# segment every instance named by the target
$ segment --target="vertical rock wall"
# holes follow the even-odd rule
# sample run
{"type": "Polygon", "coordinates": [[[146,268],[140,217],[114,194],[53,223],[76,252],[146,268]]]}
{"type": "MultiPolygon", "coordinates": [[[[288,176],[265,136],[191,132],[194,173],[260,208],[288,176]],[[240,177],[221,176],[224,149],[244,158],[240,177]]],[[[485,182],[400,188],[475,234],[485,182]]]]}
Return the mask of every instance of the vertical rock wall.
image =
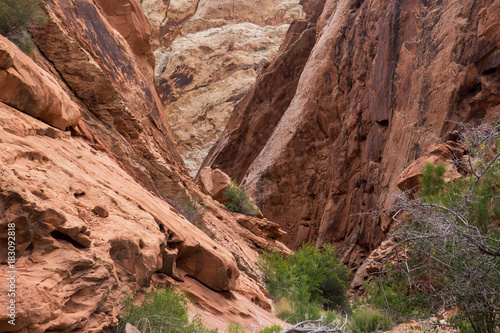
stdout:
{"type": "Polygon", "coordinates": [[[315,43],[298,80],[295,71],[279,69],[281,53],[260,77],[232,115],[229,124],[205,161],[205,165],[217,167],[244,184],[247,189],[257,200],[265,216],[280,223],[288,232],[287,244],[296,247],[309,240],[319,245],[329,241],[337,245],[344,261],[356,267],[370,251],[380,244],[391,223],[388,213],[368,214],[390,207],[392,202],[390,194],[396,191],[399,174],[431,144],[454,138],[451,133],[457,121],[476,123],[497,119],[500,99],[498,92],[500,76],[498,69],[500,64],[499,1],[424,1],[406,0],[392,1],[328,0],[324,3],[311,1],[303,3],[311,24],[316,23],[315,43]],[[278,97],[281,91],[295,79],[297,86],[291,97],[278,97]],[[266,74],[278,69],[285,78],[266,74]],[[282,107],[276,107],[278,99],[282,107]]]}

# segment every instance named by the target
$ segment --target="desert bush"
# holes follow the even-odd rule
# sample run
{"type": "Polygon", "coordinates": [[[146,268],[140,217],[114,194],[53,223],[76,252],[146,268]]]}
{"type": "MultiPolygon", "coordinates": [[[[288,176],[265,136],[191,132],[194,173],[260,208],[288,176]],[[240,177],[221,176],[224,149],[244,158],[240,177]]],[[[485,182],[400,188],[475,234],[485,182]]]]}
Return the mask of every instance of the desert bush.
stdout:
{"type": "Polygon", "coordinates": [[[383,313],[376,310],[370,309],[356,309],[353,313],[350,319],[350,324],[354,332],[376,332],[380,330],[386,331],[390,329],[392,325],[392,321],[389,316],[383,313]]]}
{"type": "Polygon", "coordinates": [[[265,284],[273,299],[277,300],[277,314],[283,319],[293,323],[303,320],[318,319],[323,307],[345,311],[349,311],[349,305],[345,294],[347,286],[347,270],[344,265],[337,261],[334,248],[327,244],[321,249],[317,249],[311,244],[306,244],[293,254],[287,257],[280,253],[267,251],[262,254],[257,264],[265,277],[265,284]],[[289,310],[290,306],[281,306],[291,304],[292,311],[289,310]]]}
{"type": "Polygon", "coordinates": [[[232,185],[224,191],[224,195],[230,200],[223,204],[232,212],[241,213],[247,215],[254,216],[258,214],[259,210],[253,201],[245,190],[241,187],[233,180],[232,185]]]}
{"type": "Polygon", "coordinates": [[[245,331],[242,326],[238,323],[234,322],[231,322],[228,326],[227,332],[230,333],[245,333],[245,331]]]}
{"type": "Polygon", "coordinates": [[[175,208],[188,220],[192,223],[199,228],[202,228],[204,224],[203,217],[205,213],[205,207],[204,209],[202,198],[196,195],[195,196],[191,196],[184,192],[179,194],[172,200],[169,203],[175,208]]]}
{"type": "MultiPolygon", "coordinates": [[[[445,308],[458,308],[462,324],[466,319],[474,332],[493,332],[499,324],[500,306],[500,130],[499,123],[472,128],[465,126],[460,129],[460,141],[466,148],[469,157],[461,169],[468,170],[470,175],[454,182],[445,182],[443,176],[445,171],[445,167],[427,164],[422,171],[422,187],[417,198],[404,193],[397,196],[398,204],[394,207],[397,212],[395,217],[404,216],[393,233],[393,237],[400,241],[394,252],[394,264],[383,272],[383,279],[394,279],[397,283],[397,288],[384,293],[389,296],[385,303],[391,308],[390,298],[400,299],[404,296],[415,304],[425,304],[431,313],[435,313],[445,308]]],[[[382,287],[388,283],[381,283],[382,287]]]]}
{"type": "Polygon", "coordinates": [[[139,305],[135,305],[133,297],[128,297],[125,301],[122,318],[117,329],[118,332],[124,332],[126,324],[129,323],[135,326],[143,333],[214,333],[218,331],[210,330],[204,327],[200,319],[196,319],[189,321],[187,308],[188,300],[186,296],[175,289],[165,289],[167,290],[155,291],[151,294],[146,294],[144,302],[139,305]]]}
{"type": "Polygon", "coordinates": [[[41,6],[42,2],[41,0],[0,0],[0,33],[16,44],[24,51],[27,53],[31,52],[34,46],[31,36],[27,30],[28,26],[33,25],[39,25],[45,23],[47,19],[41,6]]]}
{"type": "Polygon", "coordinates": [[[264,328],[259,331],[259,333],[280,333],[282,331],[282,327],[279,325],[274,325],[272,326],[271,326],[264,328]]]}

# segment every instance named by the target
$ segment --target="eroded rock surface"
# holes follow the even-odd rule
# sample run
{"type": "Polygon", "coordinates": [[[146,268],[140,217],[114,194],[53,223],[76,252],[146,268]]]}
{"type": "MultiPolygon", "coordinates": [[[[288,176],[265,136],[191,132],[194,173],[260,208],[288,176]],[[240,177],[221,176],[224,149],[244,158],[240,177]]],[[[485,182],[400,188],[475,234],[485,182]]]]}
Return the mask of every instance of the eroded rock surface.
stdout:
{"type": "Polygon", "coordinates": [[[165,5],[164,2],[155,0],[141,3],[153,25],[153,39],[158,47],[156,51],[156,77],[164,103],[165,110],[172,128],[177,148],[184,159],[192,175],[196,174],[203,160],[225,126],[230,112],[254,82],[257,75],[277,52],[289,23],[304,15],[297,0],[279,0],[254,2],[250,1],[226,1],[218,2],[199,0],[182,1],[174,0],[165,5]]]}
{"type": "MultiPolygon", "coordinates": [[[[190,309],[192,315],[198,313],[205,318],[217,317],[216,321],[208,321],[209,326],[225,329],[231,321],[239,322],[249,331],[260,319],[265,327],[276,322],[269,296],[259,283],[254,264],[263,246],[278,249],[287,249],[268,233],[253,233],[238,223],[237,218],[208,196],[201,193],[193,183],[182,160],[173,146],[171,133],[155,87],[149,47],[149,27],[137,0],[95,3],[91,1],[50,1],[46,9],[49,22],[33,32],[38,49],[33,56],[37,64],[0,35],[0,75],[3,83],[0,101],[0,274],[3,279],[11,269],[7,264],[8,224],[16,224],[16,326],[10,326],[6,310],[0,314],[0,332],[25,332],[66,331],[99,332],[112,330],[117,324],[123,300],[129,293],[140,295],[144,290],[176,284],[189,291],[194,302],[190,309]],[[165,201],[181,193],[202,196],[206,208],[202,230],[191,223],[165,201]]],[[[2,307],[10,301],[8,294],[9,284],[1,283],[0,288],[2,307]]]]}
{"type": "Polygon", "coordinates": [[[288,232],[284,242],[295,248],[307,241],[313,241],[319,246],[327,241],[336,244],[343,261],[355,268],[381,243],[390,226],[390,217],[385,215],[362,214],[389,207],[392,203],[390,194],[398,190],[399,174],[432,145],[454,139],[451,133],[458,121],[477,123],[497,119],[500,99],[497,92],[500,85],[500,40],[498,32],[499,0],[422,2],[406,0],[396,2],[327,0],[323,1],[303,1],[309,23],[316,26],[314,45],[300,72],[279,68],[285,49],[258,78],[256,84],[231,116],[230,122],[203,165],[219,168],[244,185],[257,202],[265,216],[279,223],[288,232]],[[279,95],[293,81],[296,86],[279,95]],[[273,68],[281,74],[269,75],[273,68]]]}

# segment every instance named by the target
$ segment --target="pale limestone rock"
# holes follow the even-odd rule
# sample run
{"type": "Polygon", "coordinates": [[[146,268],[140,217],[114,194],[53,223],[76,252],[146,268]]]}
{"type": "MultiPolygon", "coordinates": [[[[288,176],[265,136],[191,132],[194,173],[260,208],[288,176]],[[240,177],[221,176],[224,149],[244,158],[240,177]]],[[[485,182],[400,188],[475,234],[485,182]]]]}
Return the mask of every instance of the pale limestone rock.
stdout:
{"type": "Polygon", "coordinates": [[[251,86],[260,70],[268,63],[278,50],[289,23],[304,16],[303,12],[298,0],[237,1],[173,0],[166,5],[162,0],[145,0],[142,5],[151,22],[153,30],[153,45],[156,50],[156,77],[164,103],[164,107],[172,128],[177,148],[184,160],[192,176],[196,174],[203,160],[226,124],[229,114],[236,104],[251,86]]]}

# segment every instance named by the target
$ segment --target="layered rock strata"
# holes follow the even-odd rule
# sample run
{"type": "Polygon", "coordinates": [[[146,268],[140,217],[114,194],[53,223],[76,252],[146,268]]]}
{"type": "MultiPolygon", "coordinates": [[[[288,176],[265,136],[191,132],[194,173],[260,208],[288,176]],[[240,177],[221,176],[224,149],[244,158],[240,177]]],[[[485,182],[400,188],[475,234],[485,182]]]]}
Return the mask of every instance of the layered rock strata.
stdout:
{"type": "Polygon", "coordinates": [[[172,0],[166,6],[164,1],[153,0],[141,2],[153,25],[153,38],[156,49],[156,76],[166,113],[172,128],[177,149],[185,161],[192,175],[196,174],[202,161],[226,124],[229,113],[250,87],[257,75],[276,53],[289,23],[304,16],[298,0],[250,1],[215,1],[196,0],[184,1],[172,0]]]}
{"type": "Polygon", "coordinates": [[[326,242],[336,244],[343,261],[355,268],[382,241],[391,224],[390,216],[379,212],[392,204],[391,193],[398,191],[399,174],[433,144],[455,139],[452,133],[457,121],[476,123],[495,120],[500,110],[498,91],[500,84],[499,0],[421,2],[412,0],[390,1],[327,0],[323,1],[303,1],[310,24],[315,24],[316,33],[310,54],[304,53],[303,70],[297,72],[280,68],[286,59],[286,52],[297,46],[293,43],[283,46],[281,52],[257,79],[256,83],[231,116],[228,125],[203,165],[220,169],[243,184],[256,200],[265,216],[280,223],[288,233],[286,243],[295,248],[309,240],[320,246],[326,242]]]}

